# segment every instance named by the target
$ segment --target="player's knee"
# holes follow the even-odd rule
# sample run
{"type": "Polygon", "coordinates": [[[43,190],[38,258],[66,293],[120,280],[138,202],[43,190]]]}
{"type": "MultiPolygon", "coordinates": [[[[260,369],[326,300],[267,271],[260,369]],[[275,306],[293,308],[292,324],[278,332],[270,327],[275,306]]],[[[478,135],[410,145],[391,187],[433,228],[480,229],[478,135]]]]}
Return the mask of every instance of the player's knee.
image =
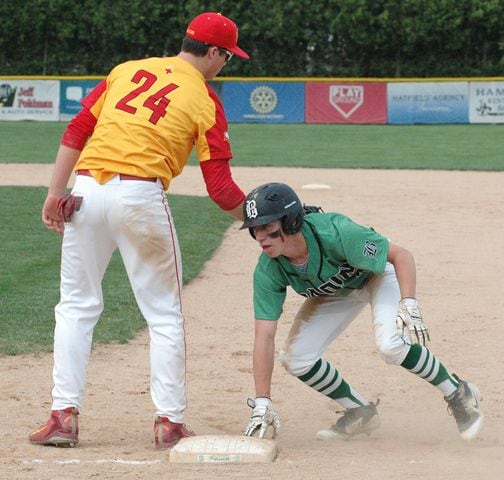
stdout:
{"type": "Polygon", "coordinates": [[[279,354],[279,359],[280,363],[287,372],[292,375],[297,376],[304,374],[310,367],[309,365],[305,365],[305,362],[303,362],[299,359],[295,357],[291,354],[286,352],[285,350],[281,350],[279,354]]]}
{"type": "Polygon", "coordinates": [[[379,352],[382,358],[386,363],[396,365],[400,365],[404,358],[407,353],[409,347],[404,342],[399,336],[395,336],[391,338],[383,341],[377,345],[379,352]]]}
{"type": "Polygon", "coordinates": [[[289,368],[290,370],[291,361],[290,356],[284,351],[286,350],[281,350],[278,357],[280,363],[285,370],[290,373],[289,368]]]}

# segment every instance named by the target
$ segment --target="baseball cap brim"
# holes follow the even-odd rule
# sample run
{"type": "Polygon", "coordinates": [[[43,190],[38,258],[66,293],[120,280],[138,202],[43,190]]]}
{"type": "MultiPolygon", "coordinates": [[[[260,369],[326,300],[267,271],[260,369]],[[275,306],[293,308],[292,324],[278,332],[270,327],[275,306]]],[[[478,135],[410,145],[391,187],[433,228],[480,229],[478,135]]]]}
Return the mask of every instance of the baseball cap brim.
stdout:
{"type": "Polygon", "coordinates": [[[227,48],[228,51],[244,59],[248,59],[250,58],[248,54],[240,48],[238,46],[231,48],[227,48]]]}

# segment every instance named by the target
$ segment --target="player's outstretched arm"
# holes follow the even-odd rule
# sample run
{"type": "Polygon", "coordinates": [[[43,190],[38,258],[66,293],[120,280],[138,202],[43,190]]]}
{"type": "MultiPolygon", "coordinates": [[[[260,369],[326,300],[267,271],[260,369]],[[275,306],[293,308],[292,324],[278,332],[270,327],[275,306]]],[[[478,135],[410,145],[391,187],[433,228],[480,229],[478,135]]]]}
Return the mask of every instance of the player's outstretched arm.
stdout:
{"type": "Polygon", "coordinates": [[[210,197],[220,208],[228,213],[238,220],[243,222],[243,216],[242,207],[245,196],[244,192],[240,188],[233,180],[229,163],[229,159],[217,159],[200,162],[200,166],[208,193],[210,197]]]}
{"type": "Polygon", "coordinates": [[[274,341],[277,328],[277,321],[263,320],[257,319],[255,322],[255,335],[253,355],[253,371],[256,397],[266,397],[271,398],[271,382],[274,365],[275,341],[274,341]]]}
{"type": "Polygon", "coordinates": [[[240,221],[242,221],[244,220],[243,213],[243,203],[242,201],[239,205],[230,210],[226,210],[226,213],[230,214],[232,216],[236,219],[240,221]]]}
{"type": "Polygon", "coordinates": [[[245,435],[252,436],[256,434],[261,438],[265,436],[269,427],[273,426],[273,436],[276,436],[280,428],[280,423],[278,415],[273,406],[271,399],[271,382],[274,363],[275,342],[274,341],[278,322],[274,321],[257,319],[255,322],[255,336],[253,356],[253,370],[256,396],[255,400],[249,399],[248,404],[253,410],[249,421],[245,431],[245,435]]]}

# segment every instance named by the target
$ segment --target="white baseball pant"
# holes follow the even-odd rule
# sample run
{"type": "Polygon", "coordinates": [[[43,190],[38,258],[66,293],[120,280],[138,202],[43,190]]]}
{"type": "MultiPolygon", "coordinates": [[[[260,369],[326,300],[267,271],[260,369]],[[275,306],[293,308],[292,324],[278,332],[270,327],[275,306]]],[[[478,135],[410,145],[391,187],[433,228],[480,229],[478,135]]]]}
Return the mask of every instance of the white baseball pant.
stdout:
{"type": "Polygon", "coordinates": [[[341,295],[315,297],[306,299],[297,314],[279,357],[280,361],[287,371],[293,375],[300,376],[307,372],[322,355],[329,346],[349,325],[363,309],[367,304],[371,305],[375,342],[382,357],[387,363],[399,365],[403,362],[410,348],[397,334],[396,321],[400,292],[393,264],[387,263],[384,273],[371,279],[363,289],[346,291],[341,295]]]}
{"type": "Polygon", "coordinates": [[[71,406],[81,409],[85,390],[86,372],[92,341],[93,330],[104,308],[101,282],[114,250],[119,249],[137,303],[148,325],[150,337],[151,394],[157,415],[166,416],[173,422],[183,423],[183,412],[186,406],[185,379],[185,342],[184,321],[181,310],[182,269],[179,245],[168,204],[161,182],[122,180],[117,175],[102,186],[89,176],[77,175],[72,193],[83,197],[82,207],[74,215],[70,223],[66,224],[62,247],[60,301],[55,308],[56,323],[54,340],[53,399],[52,410],[59,410],[71,406]]]}

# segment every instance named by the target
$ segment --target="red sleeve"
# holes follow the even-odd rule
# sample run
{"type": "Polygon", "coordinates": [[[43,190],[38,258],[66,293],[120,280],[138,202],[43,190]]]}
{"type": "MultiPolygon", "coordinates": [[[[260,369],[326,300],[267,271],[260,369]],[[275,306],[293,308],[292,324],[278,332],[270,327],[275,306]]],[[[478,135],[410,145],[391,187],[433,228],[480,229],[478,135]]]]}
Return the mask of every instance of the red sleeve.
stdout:
{"type": "Polygon", "coordinates": [[[230,210],[238,206],[245,198],[244,192],[237,186],[232,177],[228,159],[220,159],[216,160],[210,160],[200,163],[201,168],[208,193],[211,199],[223,210],[230,210]]]}
{"type": "Polygon", "coordinates": [[[89,137],[90,137],[94,130],[97,120],[85,106],[69,123],[64,132],[62,137],[61,144],[77,150],[82,151],[89,137]]]}
{"type": "Polygon", "coordinates": [[[232,154],[228,134],[228,124],[223,105],[216,93],[208,84],[206,84],[209,95],[213,101],[215,106],[215,123],[205,134],[210,152],[210,159],[222,159],[227,160],[232,158],[232,154]]]}
{"type": "Polygon", "coordinates": [[[83,108],[69,123],[62,137],[61,144],[77,150],[82,151],[88,139],[93,132],[97,121],[96,117],[92,114],[90,110],[106,89],[106,81],[102,80],[82,101],[83,108]]]}
{"type": "Polygon", "coordinates": [[[99,84],[97,84],[94,88],[81,102],[84,107],[91,109],[96,102],[106,89],[107,83],[106,85],[106,80],[102,80],[99,84]]]}

